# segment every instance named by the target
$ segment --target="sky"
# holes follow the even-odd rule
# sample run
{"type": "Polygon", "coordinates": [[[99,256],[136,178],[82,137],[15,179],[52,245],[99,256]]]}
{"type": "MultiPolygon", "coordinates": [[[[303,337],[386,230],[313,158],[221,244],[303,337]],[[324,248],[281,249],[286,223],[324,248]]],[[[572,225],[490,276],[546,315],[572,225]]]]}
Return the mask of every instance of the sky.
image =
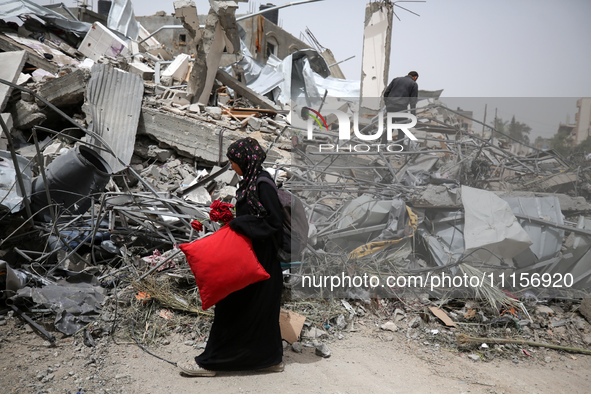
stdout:
{"type": "MultiPolygon", "coordinates": [[[[420,1],[408,0],[394,3],[413,12],[395,6],[389,74],[389,79],[407,74],[411,69],[419,72],[419,88],[426,90],[444,89],[442,97],[454,98],[523,97],[547,98],[572,110],[558,108],[560,120],[538,119],[549,114],[533,110],[516,120],[527,123],[535,121],[548,127],[544,134],[556,129],[559,121],[574,120],[576,97],[591,97],[591,55],[589,40],[591,36],[591,0],[565,0],[561,1],[537,0],[432,0],[420,1]]],[[[279,9],[280,26],[298,38],[308,27],[322,46],[330,48],[338,61],[356,56],[340,65],[347,79],[360,80],[366,0],[325,0],[279,9]]],[[[137,0],[133,2],[136,16],[151,15],[158,11],[174,13],[173,0],[137,0]]],[[[258,9],[260,4],[284,5],[295,0],[267,0],[239,3],[239,14],[258,9]]],[[[500,104],[493,105],[497,112],[509,121],[516,103],[510,99],[512,103],[505,108],[500,104]]],[[[199,14],[206,14],[210,8],[208,0],[195,0],[199,14]]],[[[475,111],[482,120],[484,108],[462,108],[475,111]]],[[[75,1],[65,1],[65,5],[74,5],[75,1]]],[[[493,109],[489,108],[488,120],[493,109]]],[[[48,1],[36,1],[44,5],[48,1]]],[[[95,10],[97,1],[93,0],[95,10]]]]}

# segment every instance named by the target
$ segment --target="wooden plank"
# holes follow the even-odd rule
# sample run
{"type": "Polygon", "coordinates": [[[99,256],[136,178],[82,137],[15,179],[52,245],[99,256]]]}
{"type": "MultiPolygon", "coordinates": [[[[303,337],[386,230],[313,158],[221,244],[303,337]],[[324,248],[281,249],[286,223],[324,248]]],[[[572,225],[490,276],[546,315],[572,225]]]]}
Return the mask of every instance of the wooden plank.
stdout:
{"type": "Polygon", "coordinates": [[[447,326],[452,327],[456,327],[456,323],[448,316],[446,312],[439,308],[432,306],[428,307],[432,313],[437,317],[447,326]]]}

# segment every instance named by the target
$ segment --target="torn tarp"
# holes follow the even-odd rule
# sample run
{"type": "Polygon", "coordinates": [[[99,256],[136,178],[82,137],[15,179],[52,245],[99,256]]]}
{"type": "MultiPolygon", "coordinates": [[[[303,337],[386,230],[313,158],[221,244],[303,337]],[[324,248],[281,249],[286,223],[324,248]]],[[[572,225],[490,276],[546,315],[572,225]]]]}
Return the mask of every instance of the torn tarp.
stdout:
{"type": "Polygon", "coordinates": [[[7,0],[3,1],[0,1],[0,19],[5,19],[11,17],[16,17],[25,14],[33,14],[39,17],[48,23],[52,24],[64,30],[83,35],[87,33],[91,26],[91,24],[85,22],[70,20],[56,12],[27,0],[7,0]]]}
{"type": "Polygon", "coordinates": [[[489,191],[462,186],[461,190],[465,216],[464,240],[466,252],[475,251],[485,261],[491,257],[490,253],[505,259],[511,259],[528,248],[532,243],[528,234],[521,226],[512,211],[508,203],[489,191]],[[484,248],[489,252],[488,256],[476,250],[484,248]]]}
{"type": "MultiPolygon", "coordinates": [[[[532,242],[531,246],[513,259],[518,267],[524,267],[539,261],[543,261],[557,256],[561,249],[565,231],[559,228],[537,223],[521,218],[520,223],[532,242]]],[[[559,199],[555,196],[549,196],[545,197],[504,197],[503,199],[509,203],[513,213],[533,219],[542,219],[554,223],[559,226],[564,225],[559,199]]]]}
{"type": "MultiPolygon", "coordinates": [[[[298,98],[310,98],[320,100],[327,90],[327,97],[350,97],[355,98],[359,97],[360,87],[360,81],[344,80],[331,77],[325,60],[313,49],[301,50],[289,55],[282,60],[271,56],[265,66],[258,62],[252,57],[245,44],[241,40],[241,50],[244,56],[235,64],[243,70],[248,88],[261,95],[265,95],[272,92],[276,101],[286,104],[298,98]]],[[[232,66],[228,66],[225,71],[231,74],[232,66]]]]}
{"type": "Polygon", "coordinates": [[[99,286],[96,278],[88,274],[78,274],[55,284],[44,286],[40,288],[25,287],[19,290],[12,301],[17,303],[22,299],[29,299],[37,305],[41,305],[51,310],[56,313],[55,328],[67,335],[72,335],[85,326],[98,318],[105,296],[105,289],[99,286]]]}

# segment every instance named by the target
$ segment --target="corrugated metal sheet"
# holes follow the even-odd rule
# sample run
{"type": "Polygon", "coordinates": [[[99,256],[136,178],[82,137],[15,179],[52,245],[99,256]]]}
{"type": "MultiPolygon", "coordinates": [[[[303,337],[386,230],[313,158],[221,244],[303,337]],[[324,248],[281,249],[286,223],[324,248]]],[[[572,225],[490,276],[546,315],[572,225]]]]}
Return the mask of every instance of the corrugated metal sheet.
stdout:
{"type": "Polygon", "coordinates": [[[114,0],[112,3],[108,18],[108,27],[119,32],[129,38],[135,40],[137,40],[139,32],[139,23],[136,21],[131,0],[114,0]]]}
{"type": "Polygon", "coordinates": [[[116,155],[125,165],[120,163],[116,158],[104,151],[100,151],[100,155],[107,161],[114,173],[121,171],[130,162],[133,152],[141,108],[143,93],[143,81],[139,76],[119,70],[103,64],[95,64],[92,68],[91,76],[86,93],[87,102],[89,103],[93,125],[92,130],[103,138],[116,155]]]}
{"type": "MultiPolygon", "coordinates": [[[[565,231],[561,229],[529,221],[525,219],[520,219],[519,221],[522,227],[528,234],[533,243],[525,252],[515,257],[514,261],[521,267],[531,265],[533,259],[537,258],[537,261],[543,261],[555,257],[561,249],[565,231]]],[[[521,214],[533,218],[537,218],[550,221],[559,225],[564,225],[559,199],[555,196],[549,196],[545,197],[504,197],[503,199],[508,202],[513,212],[517,214],[521,214]]]]}
{"type": "Polygon", "coordinates": [[[91,24],[85,22],[75,21],[67,19],[58,13],[47,8],[36,4],[34,2],[25,0],[0,0],[0,18],[7,18],[27,14],[33,14],[38,16],[48,22],[60,27],[65,30],[81,34],[86,34],[90,28],[91,24]]]}

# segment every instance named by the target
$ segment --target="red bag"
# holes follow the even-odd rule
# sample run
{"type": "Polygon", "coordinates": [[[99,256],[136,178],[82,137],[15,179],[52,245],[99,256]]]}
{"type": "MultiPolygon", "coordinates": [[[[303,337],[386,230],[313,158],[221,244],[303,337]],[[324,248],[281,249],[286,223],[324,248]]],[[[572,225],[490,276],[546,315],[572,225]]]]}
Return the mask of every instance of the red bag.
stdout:
{"type": "Polygon", "coordinates": [[[224,225],[221,229],[209,236],[192,242],[179,245],[184,254],[195,277],[201,298],[203,311],[209,308],[228,295],[249,285],[269,278],[270,276],[258,261],[253,249],[251,240],[247,237],[232,230],[229,225],[224,225]]]}

